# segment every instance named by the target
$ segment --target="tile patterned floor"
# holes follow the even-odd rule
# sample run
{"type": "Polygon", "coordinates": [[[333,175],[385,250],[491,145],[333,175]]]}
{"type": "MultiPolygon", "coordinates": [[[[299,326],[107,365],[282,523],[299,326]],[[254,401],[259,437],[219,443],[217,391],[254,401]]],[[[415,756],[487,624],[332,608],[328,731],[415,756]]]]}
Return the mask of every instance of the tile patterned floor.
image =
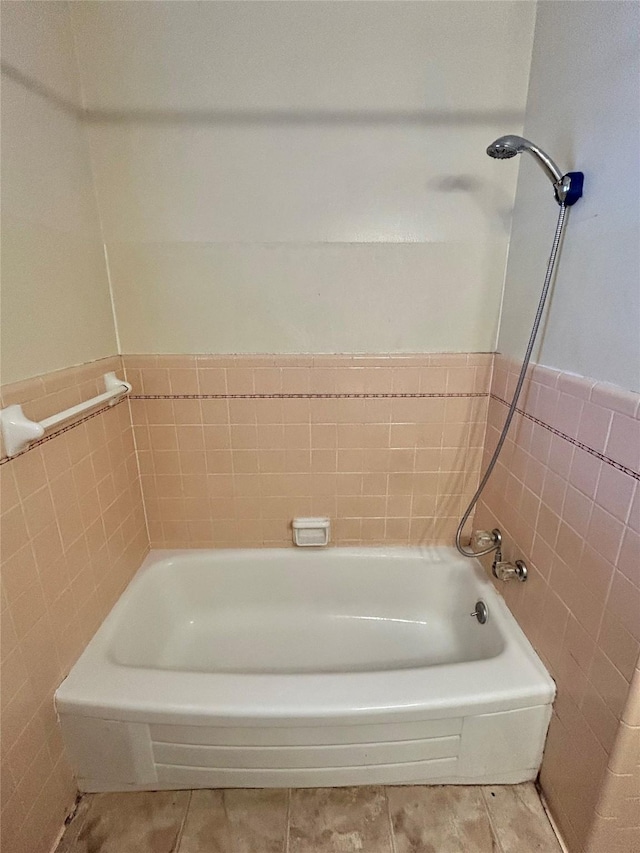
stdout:
{"type": "Polygon", "coordinates": [[[532,783],[514,786],[449,786],[365,787],[318,789],[203,790],[89,795],[83,798],[74,819],[70,823],[55,853],[560,853],[559,846],[532,783]]]}

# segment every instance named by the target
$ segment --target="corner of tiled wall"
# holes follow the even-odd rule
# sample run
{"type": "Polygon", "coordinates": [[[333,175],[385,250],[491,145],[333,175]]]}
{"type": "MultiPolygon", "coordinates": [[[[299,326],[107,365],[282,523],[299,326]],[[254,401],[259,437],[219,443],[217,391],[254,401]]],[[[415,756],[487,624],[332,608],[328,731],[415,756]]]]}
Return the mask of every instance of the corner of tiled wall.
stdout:
{"type": "MultiPolygon", "coordinates": [[[[523,629],[554,677],[558,690],[541,772],[541,784],[571,852],[585,851],[609,761],[621,732],[623,713],[640,649],[640,395],[537,365],[531,369],[508,440],[476,516],[476,526],[502,528],[507,559],[524,558],[530,571],[526,585],[496,583],[523,629]]],[[[489,410],[485,459],[495,446],[520,365],[496,355],[489,410]]]]}
{"type": "MultiPolygon", "coordinates": [[[[2,540],[2,658],[2,849],[14,853],[48,853],[76,796],[76,782],[65,756],[52,700],[55,691],[149,550],[128,401],[123,401],[69,425],[12,459],[0,459],[0,528],[2,540]]],[[[30,418],[39,419],[103,392],[100,382],[103,372],[123,370],[120,357],[113,357],[2,388],[2,406],[19,401],[30,418]]]]}
{"type": "Polygon", "coordinates": [[[586,844],[586,853],[627,853],[637,847],[640,833],[640,658],[631,683],[629,693],[612,750],[596,807],[596,816],[586,844]]]}

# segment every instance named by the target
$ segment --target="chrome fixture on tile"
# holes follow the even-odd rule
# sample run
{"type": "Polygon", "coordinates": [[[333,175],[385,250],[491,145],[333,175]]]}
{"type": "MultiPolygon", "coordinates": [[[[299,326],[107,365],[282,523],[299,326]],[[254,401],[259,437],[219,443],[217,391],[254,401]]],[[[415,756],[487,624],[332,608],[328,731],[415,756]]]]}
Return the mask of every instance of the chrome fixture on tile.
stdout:
{"type": "Polygon", "coordinates": [[[470,546],[476,554],[480,552],[487,553],[492,550],[499,549],[502,543],[502,535],[499,528],[495,528],[491,531],[485,530],[474,530],[470,538],[470,546]]]}
{"type": "Polygon", "coordinates": [[[514,579],[524,582],[527,580],[528,572],[526,565],[523,560],[517,560],[513,563],[495,559],[492,565],[492,572],[495,577],[505,582],[514,579]]]}
{"type": "Polygon", "coordinates": [[[479,623],[483,625],[487,622],[489,614],[488,608],[486,604],[483,600],[478,600],[475,605],[475,610],[469,615],[472,617],[476,617],[479,623]]]}
{"type": "MultiPolygon", "coordinates": [[[[490,540],[482,550],[469,550],[462,545],[462,532],[476,505],[494,469],[511,425],[529,365],[554,273],[557,256],[563,234],[567,209],[574,204],[582,195],[584,176],[582,172],[570,172],[563,175],[557,165],[542,149],[522,137],[514,135],[506,135],[495,140],[487,149],[487,154],[496,159],[509,159],[522,152],[526,151],[534,156],[540,164],[553,184],[555,197],[560,207],[554,237],[541,292],[529,339],[516,385],[503,427],[491,458],[476,491],[462,517],[455,535],[455,545],[459,553],[467,557],[480,557],[496,550],[495,566],[499,561],[498,556],[500,544],[490,540]]],[[[526,580],[526,569],[521,580],[526,580]]]]}
{"type": "Polygon", "coordinates": [[[501,545],[498,545],[495,549],[495,556],[492,565],[492,572],[495,578],[505,581],[516,579],[522,582],[527,581],[528,571],[526,565],[523,560],[517,560],[513,563],[503,560],[501,545]]]}

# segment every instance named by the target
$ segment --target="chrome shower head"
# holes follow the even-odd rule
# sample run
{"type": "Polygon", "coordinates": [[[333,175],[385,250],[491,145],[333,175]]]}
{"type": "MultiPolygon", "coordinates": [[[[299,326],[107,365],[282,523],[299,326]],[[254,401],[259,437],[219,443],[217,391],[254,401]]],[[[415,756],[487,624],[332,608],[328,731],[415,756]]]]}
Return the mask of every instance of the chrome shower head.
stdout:
{"type": "Polygon", "coordinates": [[[494,141],[487,149],[487,154],[493,158],[498,159],[508,159],[517,155],[522,149],[517,147],[516,143],[512,143],[512,140],[518,140],[518,137],[504,136],[494,141]]]}
{"type": "Polygon", "coordinates": [[[514,135],[505,135],[495,140],[487,149],[487,154],[493,158],[500,159],[508,159],[526,150],[536,158],[552,182],[555,188],[562,182],[563,174],[553,160],[540,148],[525,138],[514,135]]]}

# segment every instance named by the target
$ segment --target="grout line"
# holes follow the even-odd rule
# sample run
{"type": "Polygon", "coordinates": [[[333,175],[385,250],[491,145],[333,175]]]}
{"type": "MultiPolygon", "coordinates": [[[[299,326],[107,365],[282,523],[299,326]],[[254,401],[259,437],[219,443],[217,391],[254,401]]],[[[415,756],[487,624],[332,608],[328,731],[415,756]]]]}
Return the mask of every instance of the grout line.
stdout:
{"type": "Polygon", "coordinates": [[[397,848],[393,823],[390,804],[388,794],[388,790],[389,786],[384,785],[383,788],[385,798],[387,815],[389,827],[391,845],[391,849],[392,853],[398,853],[397,848]]]}
{"type": "MultiPolygon", "coordinates": [[[[128,403],[129,419],[137,471],[138,473],[138,486],[144,518],[148,546],[150,549],[150,538],[149,523],[146,502],[143,495],[142,478],[142,474],[140,464],[140,454],[138,448],[137,438],[133,420],[133,414],[130,401],[128,403]]],[[[125,377],[126,375],[126,367],[125,369],[125,377]]]]}
{"type": "MultiPolygon", "coordinates": [[[[618,562],[619,556],[625,536],[626,524],[623,523],[623,531],[619,542],[615,560],[612,561],[613,569],[605,592],[603,598],[603,605],[597,627],[594,634],[596,648],[601,650],[609,660],[609,658],[600,645],[600,636],[605,617],[608,607],[610,594],[613,587],[616,575],[618,572],[618,562]]],[[[599,506],[596,500],[603,470],[601,465],[598,473],[591,505],[589,512],[588,532],[592,517],[594,508],[599,506]]],[[[587,670],[583,673],[591,684],[591,673],[595,657],[595,649],[587,670]]],[[[602,745],[606,752],[609,753],[609,749],[602,743],[601,738],[593,729],[591,723],[588,724],[596,738],[602,745]]],[[[589,544],[585,534],[581,557],[585,549],[588,543],[589,544]]],[[[633,502],[633,491],[629,505],[629,512],[633,502]]],[[[609,426],[609,432],[613,420],[612,416],[609,426]]],[[[579,708],[582,713],[582,702],[579,706],[579,708]]],[[[605,701],[606,707],[610,710],[608,703],[605,701]]],[[[615,669],[618,668],[611,662],[615,669]]],[[[607,509],[602,511],[608,513],[607,509]]]]}
{"type": "Polygon", "coordinates": [[[60,845],[65,834],[69,824],[64,821],[48,852],[50,853],[57,853],[59,845],[60,845]]]}
{"type": "MultiPolygon", "coordinates": [[[[72,826],[75,820],[79,820],[79,825],[74,826],[74,830],[76,838],[80,835],[87,821],[89,815],[93,807],[94,799],[94,794],[78,794],[74,806],[63,823],[61,832],[57,841],[52,848],[51,853],[56,853],[66,833],[72,826]],[[87,807],[79,814],[85,802],[87,807]]],[[[72,848],[68,850],[72,853],[72,848]]]]}
{"type": "Polygon", "coordinates": [[[176,839],[175,845],[172,849],[171,853],[179,853],[180,848],[187,819],[190,810],[193,792],[193,789],[188,791],[188,799],[176,839]]]}
{"type": "Polygon", "coordinates": [[[292,788],[287,788],[287,804],[285,822],[284,844],[283,853],[289,853],[290,845],[290,824],[291,810],[292,788]]]}
{"type": "Polygon", "coordinates": [[[486,786],[481,786],[481,797],[492,835],[498,849],[498,853],[504,853],[504,849],[501,842],[498,830],[493,821],[493,820],[486,796],[486,786]]]}
{"type": "MultiPolygon", "coordinates": [[[[626,528],[632,527],[632,513],[635,504],[636,492],[640,492],[640,485],[636,484],[636,485],[631,494],[627,514],[626,513],[624,524],[626,528]]],[[[620,553],[619,551],[617,556],[619,559],[620,553]]],[[[622,538],[624,539],[624,533],[622,538]]]]}
{"type": "Polygon", "coordinates": [[[539,798],[547,818],[555,835],[559,845],[563,853],[570,853],[557,824],[554,818],[543,790],[540,788],[538,791],[539,798]]]}

